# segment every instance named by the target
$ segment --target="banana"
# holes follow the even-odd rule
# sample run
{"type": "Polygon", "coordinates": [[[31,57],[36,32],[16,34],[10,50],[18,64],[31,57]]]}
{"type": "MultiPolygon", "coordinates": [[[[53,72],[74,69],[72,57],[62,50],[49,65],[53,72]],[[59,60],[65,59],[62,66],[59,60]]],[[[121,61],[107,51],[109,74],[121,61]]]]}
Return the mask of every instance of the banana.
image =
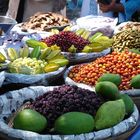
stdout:
{"type": "Polygon", "coordinates": [[[40,59],[46,59],[46,58],[51,52],[52,51],[50,47],[47,47],[49,48],[44,48],[46,49],[42,50],[40,57],[40,59]]]}
{"type": "Polygon", "coordinates": [[[41,49],[46,49],[44,48],[49,47],[43,42],[32,39],[28,40],[27,39],[26,43],[29,47],[36,48],[34,47],[40,46],[41,49]]]}
{"type": "Polygon", "coordinates": [[[19,54],[20,52],[20,57],[25,58],[23,57],[28,57],[29,55],[29,48],[27,47],[23,47],[25,48],[21,48],[19,54]]]}
{"type": "Polygon", "coordinates": [[[55,50],[51,52],[46,58],[48,60],[52,59],[56,56],[61,54],[61,51],[59,50],[55,50]]]}
{"type": "Polygon", "coordinates": [[[15,49],[13,48],[8,48],[7,51],[9,57],[11,61],[12,61],[18,58],[18,55],[15,49]]]}
{"type": "Polygon", "coordinates": [[[0,63],[1,63],[5,62],[6,58],[0,51],[0,63]]]}
{"type": "Polygon", "coordinates": [[[38,47],[35,47],[32,51],[30,55],[31,58],[38,58],[40,54],[41,49],[40,46],[36,46],[38,47]]]}
{"type": "Polygon", "coordinates": [[[80,36],[86,31],[84,30],[86,29],[82,28],[76,31],[77,36],[78,35],[80,36]]]}

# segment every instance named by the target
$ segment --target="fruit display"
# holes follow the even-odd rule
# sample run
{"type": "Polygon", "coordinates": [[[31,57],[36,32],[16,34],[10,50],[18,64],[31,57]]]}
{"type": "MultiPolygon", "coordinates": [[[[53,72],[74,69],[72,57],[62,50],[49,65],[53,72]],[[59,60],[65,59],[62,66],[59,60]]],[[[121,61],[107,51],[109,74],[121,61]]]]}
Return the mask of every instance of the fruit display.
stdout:
{"type": "MultiPolygon", "coordinates": [[[[51,72],[56,71],[61,67],[63,67],[67,65],[69,61],[62,55],[60,50],[53,50],[52,48],[48,47],[47,47],[44,49],[42,51],[40,46],[35,46],[32,50],[31,52],[28,47],[24,47],[20,49],[17,51],[13,48],[8,48],[6,52],[7,52],[7,57],[10,62],[11,63],[7,64],[8,70],[10,73],[15,73],[33,75],[38,74],[47,73],[51,72]]],[[[0,57],[1,62],[5,61],[6,59],[5,57],[1,52],[0,57]]]]}
{"type": "MultiPolygon", "coordinates": [[[[67,85],[63,85],[58,87],[54,87],[51,91],[50,89],[42,94],[42,90],[40,95],[36,96],[33,100],[25,104],[14,113],[13,123],[12,127],[16,129],[26,130],[36,132],[41,134],[45,134],[69,135],[75,135],[89,133],[100,130],[113,127],[127,118],[133,113],[134,109],[134,104],[132,100],[128,95],[124,94],[120,94],[119,92],[115,93],[117,98],[109,99],[107,93],[106,95],[85,89],[75,86],[67,85]]],[[[109,93],[113,96],[115,94],[109,93]]],[[[108,93],[110,91],[105,91],[108,93]]],[[[106,82],[108,81],[103,81],[106,82]]],[[[107,88],[109,87],[104,87],[107,88]]]]}
{"type": "Polygon", "coordinates": [[[103,102],[103,100],[97,95],[93,92],[85,89],[79,88],[75,86],[74,86],[65,85],[58,88],[56,88],[52,91],[50,91],[39,97],[35,99],[31,105],[31,108],[44,115],[48,120],[48,126],[52,126],[57,118],[58,117],[63,114],[68,112],[72,112],[75,111],[88,113],[92,115],[95,115],[97,110],[99,107],[103,102]],[[46,107],[47,105],[47,109],[46,107]]]}
{"type": "Polygon", "coordinates": [[[47,13],[37,13],[29,18],[29,20],[26,20],[28,21],[22,23],[21,26],[20,26],[23,31],[29,31],[27,30],[31,29],[39,31],[48,31],[50,28],[55,27],[59,27],[68,25],[70,21],[66,18],[61,15],[56,13],[49,12],[47,13]]]}
{"type": "Polygon", "coordinates": [[[139,28],[140,30],[140,23],[138,22],[132,22],[128,21],[130,22],[125,22],[121,24],[117,27],[118,31],[131,30],[136,30],[140,31],[139,28]]]}
{"type": "Polygon", "coordinates": [[[14,119],[13,123],[13,127],[17,129],[28,130],[28,131],[39,132],[43,131],[46,127],[47,125],[47,121],[45,117],[39,113],[33,110],[29,109],[25,109],[21,111],[16,115],[16,117],[14,119]]]}
{"type": "Polygon", "coordinates": [[[121,83],[121,76],[118,74],[104,73],[106,74],[103,74],[100,78],[99,76],[98,82],[107,81],[109,81],[113,83],[117,86],[119,86],[121,83]]]}
{"type": "MultiPolygon", "coordinates": [[[[139,74],[140,74],[140,63],[139,58],[140,60],[140,55],[135,53],[130,52],[126,50],[122,52],[112,52],[112,53],[105,56],[97,59],[93,62],[86,64],[77,65],[75,66],[69,71],[68,76],[70,78],[74,81],[78,83],[83,83],[87,85],[94,86],[98,80],[103,74],[108,73],[115,74],[119,74],[121,77],[121,84],[119,85],[119,89],[122,90],[126,90],[131,89],[136,86],[134,86],[132,87],[130,83],[131,79],[135,76],[139,74]]],[[[116,83],[120,83],[120,79],[119,81],[116,83]]]]}
{"type": "Polygon", "coordinates": [[[47,64],[47,62],[41,60],[37,60],[36,58],[31,59],[33,58],[28,58],[24,57],[26,58],[19,58],[15,60],[8,65],[9,72],[12,73],[27,74],[31,74],[31,75],[35,74],[39,74],[44,73],[43,69],[45,69],[45,67],[47,64]]]}
{"type": "Polygon", "coordinates": [[[103,34],[98,32],[92,36],[90,36],[90,32],[85,30],[86,29],[80,29],[75,32],[69,31],[62,31],[58,33],[60,34],[55,34],[51,36],[44,39],[43,40],[47,45],[48,46],[56,45],[60,47],[61,51],[65,52],[76,53],[82,52],[85,53],[96,52],[100,52],[108,48],[112,45],[113,41],[113,40],[108,37],[103,35],[103,34]]]}
{"type": "Polygon", "coordinates": [[[101,95],[101,96],[110,100],[114,100],[119,98],[119,92],[118,87],[113,83],[108,81],[104,81],[102,82],[97,82],[96,86],[95,84],[95,89],[96,93],[101,95]]]}
{"type": "Polygon", "coordinates": [[[130,84],[133,88],[138,89],[140,89],[140,74],[139,74],[135,76],[131,79],[130,84]]]}
{"type": "Polygon", "coordinates": [[[72,134],[76,134],[87,133],[91,132],[94,128],[94,119],[92,115],[86,113],[80,112],[69,112],[67,113],[66,113],[57,118],[56,122],[55,120],[54,129],[55,131],[61,134],[66,134],[64,135],[72,134]]]}
{"type": "Polygon", "coordinates": [[[6,61],[6,57],[0,52],[0,63],[2,63],[6,61]]]}
{"type": "Polygon", "coordinates": [[[134,30],[130,29],[132,30],[125,30],[114,35],[113,38],[114,42],[112,46],[113,50],[116,51],[122,51],[126,48],[137,50],[138,50],[139,54],[140,52],[140,32],[138,30],[134,30]]]}
{"type": "Polygon", "coordinates": [[[96,116],[95,117],[95,124],[96,130],[99,130],[111,127],[117,124],[123,120],[125,115],[125,105],[122,99],[114,101],[111,101],[105,102],[99,109],[97,112],[96,116]],[[113,113],[115,112],[117,111],[117,113],[113,113]],[[105,117],[106,116],[108,117],[105,117]]]}

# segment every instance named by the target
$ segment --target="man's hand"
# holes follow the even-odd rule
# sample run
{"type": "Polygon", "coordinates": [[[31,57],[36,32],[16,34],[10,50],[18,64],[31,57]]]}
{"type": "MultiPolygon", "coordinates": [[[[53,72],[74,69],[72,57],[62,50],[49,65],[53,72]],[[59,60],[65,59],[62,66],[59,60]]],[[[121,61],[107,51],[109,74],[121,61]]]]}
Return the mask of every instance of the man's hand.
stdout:
{"type": "Polygon", "coordinates": [[[106,12],[113,11],[113,10],[115,6],[116,0],[112,0],[112,1],[109,5],[98,2],[100,10],[103,12],[106,12]]]}

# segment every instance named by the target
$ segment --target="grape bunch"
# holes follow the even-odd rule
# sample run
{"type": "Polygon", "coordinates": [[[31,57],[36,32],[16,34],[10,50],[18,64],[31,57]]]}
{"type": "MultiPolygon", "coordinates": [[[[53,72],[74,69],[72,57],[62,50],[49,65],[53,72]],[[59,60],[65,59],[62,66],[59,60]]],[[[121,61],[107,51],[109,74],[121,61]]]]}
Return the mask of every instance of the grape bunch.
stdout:
{"type": "Polygon", "coordinates": [[[69,52],[70,50],[68,49],[72,46],[74,46],[76,50],[76,52],[81,52],[86,45],[90,44],[90,42],[89,41],[85,39],[80,36],[76,35],[74,32],[68,31],[63,31],[58,34],[55,34],[45,39],[44,40],[45,43],[49,46],[55,45],[55,44],[61,48],[61,51],[65,52],[69,52]]]}
{"type": "Polygon", "coordinates": [[[77,111],[82,112],[88,113],[92,115],[95,115],[97,110],[104,101],[97,95],[94,92],[84,89],[74,86],[67,85],[63,85],[63,86],[56,88],[52,91],[50,91],[36,98],[35,101],[32,102],[30,107],[35,110],[39,112],[47,118],[50,127],[54,126],[53,125],[55,120],[61,115],[67,112],[77,111]]]}

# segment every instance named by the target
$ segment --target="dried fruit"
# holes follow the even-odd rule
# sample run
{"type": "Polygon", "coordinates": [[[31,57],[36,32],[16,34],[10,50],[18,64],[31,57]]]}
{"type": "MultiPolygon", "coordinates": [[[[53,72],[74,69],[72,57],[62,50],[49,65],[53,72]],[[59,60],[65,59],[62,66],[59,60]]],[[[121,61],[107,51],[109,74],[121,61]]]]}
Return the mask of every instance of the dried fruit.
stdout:
{"type": "Polygon", "coordinates": [[[74,86],[67,85],[63,85],[63,86],[53,89],[53,91],[50,91],[36,98],[31,105],[31,109],[32,108],[44,115],[46,117],[48,121],[50,126],[53,127],[54,121],[61,115],[67,112],[82,112],[87,113],[93,115],[95,115],[97,110],[103,102],[103,98],[102,100],[97,94],[96,96],[95,92],[94,92],[84,89],[74,86]]]}

